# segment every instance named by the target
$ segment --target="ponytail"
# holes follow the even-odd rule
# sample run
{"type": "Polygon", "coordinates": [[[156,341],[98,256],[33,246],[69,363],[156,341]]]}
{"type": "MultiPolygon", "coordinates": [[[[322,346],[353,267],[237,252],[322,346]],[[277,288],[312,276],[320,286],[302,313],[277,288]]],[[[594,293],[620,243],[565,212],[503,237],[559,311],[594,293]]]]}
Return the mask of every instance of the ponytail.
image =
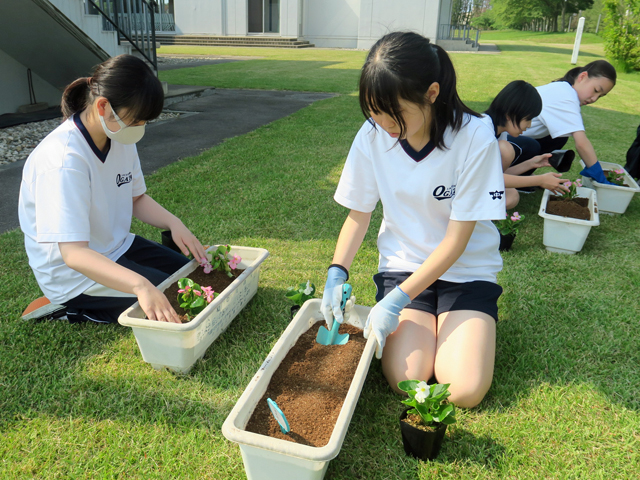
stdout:
{"type": "Polygon", "coordinates": [[[90,89],[89,84],[92,77],[82,77],[84,78],[79,78],[66,87],[62,96],[61,105],[61,109],[65,120],[75,114],[85,109],[90,104],[90,89]]]}
{"type": "Polygon", "coordinates": [[[444,49],[438,45],[432,44],[431,47],[436,51],[440,66],[440,75],[438,81],[440,88],[440,92],[433,105],[433,120],[431,126],[431,138],[436,142],[436,146],[440,148],[447,148],[444,144],[444,133],[447,127],[451,127],[455,131],[459,131],[463,124],[464,113],[474,116],[479,117],[479,114],[465,105],[460,98],[457,91],[457,82],[455,69],[448,55],[444,49]]]}
{"type": "Polygon", "coordinates": [[[373,45],[362,68],[359,84],[359,97],[361,109],[365,117],[369,119],[371,114],[383,112],[391,116],[401,129],[400,138],[406,133],[406,126],[402,117],[399,98],[423,107],[430,106],[432,113],[430,137],[437,148],[445,149],[444,134],[449,126],[456,132],[462,127],[465,113],[476,116],[480,116],[464,104],[457,94],[455,69],[447,53],[440,47],[430,43],[429,39],[412,32],[394,32],[384,36],[373,45]],[[429,88],[436,81],[440,86],[440,93],[432,105],[426,95],[429,88]]]}
{"type": "Polygon", "coordinates": [[[153,72],[144,61],[132,55],[123,54],[109,59],[97,66],[91,77],[79,78],[66,87],[62,97],[61,106],[65,119],[76,113],[80,112],[93,103],[94,99],[101,96],[106,98],[113,109],[119,112],[126,109],[126,116],[134,122],[147,121],[157,118],[162,111],[164,104],[164,93],[161,83],[153,72]]]}
{"type": "Polygon", "coordinates": [[[615,68],[607,60],[596,60],[598,61],[591,62],[583,67],[575,67],[568,71],[563,77],[554,81],[565,81],[572,85],[573,85],[576,79],[579,74],[586,71],[590,78],[597,77],[603,77],[609,79],[614,85],[616,84],[617,74],[615,68]]]}

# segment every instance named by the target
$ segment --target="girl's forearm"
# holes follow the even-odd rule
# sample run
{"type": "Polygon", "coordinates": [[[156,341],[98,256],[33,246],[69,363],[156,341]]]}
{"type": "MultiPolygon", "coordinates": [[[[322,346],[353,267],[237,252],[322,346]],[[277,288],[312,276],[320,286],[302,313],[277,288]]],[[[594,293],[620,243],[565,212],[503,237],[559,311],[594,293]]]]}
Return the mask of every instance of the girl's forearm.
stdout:
{"type": "Polygon", "coordinates": [[[120,265],[88,247],[88,242],[66,242],[58,244],[63,260],[67,266],[96,282],[109,288],[126,293],[135,294],[141,289],[148,288],[152,285],[147,279],[135,272],[120,265]]]}
{"type": "Polygon", "coordinates": [[[572,134],[575,143],[576,149],[580,157],[584,162],[587,167],[591,167],[598,161],[596,153],[591,143],[587,137],[585,131],[579,131],[572,134]]]}
{"type": "Polygon", "coordinates": [[[182,222],[178,218],[167,210],[146,194],[133,198],[133,215],[141,221],[157,228],[171,230],[172,225],[178,222],[182,222]]]}
{"type": "Polygon", "coordinates": [[[475,227],[475,222],[461,222],[450,220],[443,240],[433,252],[415,272],[399,286],[412,300],[432,284],[439,278],[455,263],[465,250],[475,227]]]}
{"type": "Polygon", "coordinates": [[[351,210],[342,227],[337,243],[332,263],[342,265],[348,270],[361,244],[368,229],[371,217],[371,212],[368,213],[351,210]]]}

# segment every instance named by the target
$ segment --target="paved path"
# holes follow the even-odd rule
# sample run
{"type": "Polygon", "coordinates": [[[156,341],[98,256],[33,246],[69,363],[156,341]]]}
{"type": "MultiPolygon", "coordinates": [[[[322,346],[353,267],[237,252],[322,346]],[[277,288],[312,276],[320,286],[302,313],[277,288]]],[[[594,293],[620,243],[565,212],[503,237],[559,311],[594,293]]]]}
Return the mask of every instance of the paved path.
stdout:
{"type": "MultiPolygon", "coordinates": [[[[154,123],[147,127],[145,137],[137,144],[144,174],[149,174],[162,167],[182,158],[195,155],[229,138],[247,133],[263,125],[289,115],[316,101],[334,96],[330,94],[278,91],[216,89],[207,91],[206,95],[170,105],[167,109],[184,112],[190,112],[177,119],[154,123]]],[[[17,208],[19,188],[24,160],[12,164],[0,167],[0,233],[19,227],[17,208]]]]}

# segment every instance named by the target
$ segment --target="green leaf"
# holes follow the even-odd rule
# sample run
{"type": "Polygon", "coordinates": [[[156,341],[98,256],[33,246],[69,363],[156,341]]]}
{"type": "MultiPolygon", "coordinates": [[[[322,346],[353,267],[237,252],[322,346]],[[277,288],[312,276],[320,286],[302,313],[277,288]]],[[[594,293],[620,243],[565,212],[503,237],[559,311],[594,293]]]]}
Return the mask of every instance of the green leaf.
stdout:
{"type": "Polygon", "coordinates": [[[398,383],[398,388],[403,391],[408,393],[412,391],[413,390],[414,392],[417,385],[418,385],[419,381],[415,380],[406,380],[398,383]]]}
{"type": "Polygon", "coordinates": [[[205,301],[203,297],[196,297],[196,298],[191,304],[191,308],[197,308],[205,305],[205,301]]]}

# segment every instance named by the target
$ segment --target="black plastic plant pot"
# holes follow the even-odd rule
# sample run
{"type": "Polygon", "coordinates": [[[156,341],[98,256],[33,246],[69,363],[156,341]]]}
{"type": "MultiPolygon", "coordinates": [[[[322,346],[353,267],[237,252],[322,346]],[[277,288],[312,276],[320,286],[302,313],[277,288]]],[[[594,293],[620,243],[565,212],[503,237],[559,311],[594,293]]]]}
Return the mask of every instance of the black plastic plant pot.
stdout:
{"type": "Polygon", "coordinates": [[[571,167],[572,162],[575,157],[575,152],[572,150],[555,150],[550,154],[552,155],[549,160],[550,165],[555,168],[558,172],[563,173],[569,171],[571,167]]]}
{"type": "Polygon", "coordinates": [[[162,245],[171,249],[179,253],[182,253],[178,246],[175,243],[172,238],[171,231],[162,231],[161,234],[161,241],[162,245]]]}
{"type": "Polygon", "coordinates": [[[291,319],[293,319],[301,307],[300,305],[294,305],[290,307],[291,317],[291,319]]]}
{"type": "Polygon", "coordinates": [[[440,424],[435,431],[427,431],[419,429],[403,421],[403,419],[407,417],[407,413],[410,408],[406,408],[400,416],[400,425],[405,453],[409,455],[424,461],[435,459],[440,451],[446,430],[447,424],[440,424]]]}
{"type": "Polygon", "coordinates": [[[510,250],[516,236],[515,234],[511,234],[505,235],[500,234],[500,238],[499,251],[508,251],[510,250]]]}

